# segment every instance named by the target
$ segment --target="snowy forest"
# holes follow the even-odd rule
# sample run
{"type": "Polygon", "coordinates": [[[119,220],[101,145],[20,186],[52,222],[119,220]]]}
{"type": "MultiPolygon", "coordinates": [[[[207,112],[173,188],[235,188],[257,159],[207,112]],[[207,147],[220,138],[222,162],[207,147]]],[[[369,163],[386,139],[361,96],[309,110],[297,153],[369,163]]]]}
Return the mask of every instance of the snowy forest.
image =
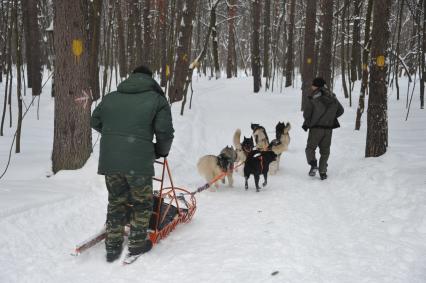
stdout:
{"type": "MultiPolygon", "coordinates": [[[[0,225],[7,228],[0,235],[0,282],[125,282],[134,278],[147,282],[407,282],[426,282],[426,154],[423,148],[426,138],[424,101],[426,78],[426,0],[0,0],[0,225]],[[107,174],[100,170],[109,134],[105,114],[98,126],[94,126],[98,111],[121,106],[121,102],[108,103],[137,72],[139,66],[150,70],[155,92],[165,99],[173,121],[171,151],[157,149],[165,136],[165,117],[154,114],[150,130],[143,129],[128,135],[121,128],[119,136],[127,137],[128,145],[108,144],[114,156],[125,156],[135,144],[155,152],[154,199],[155,226],[146,236],[154,248],[125,270],[105,263],[105,244],[108,250],[112,195],[107,174]],[[345,110],[331,119],[339,122],[330,129],[328,149],[323,138],[314,146],[312,159],[309,152],[315,130],[328,128],[307,125],[307,114],[314,105],[316,87],[323,89],[345,110]],[[235,158],[225,159],[227,149],[232,150],[235,158]],[[160,224],[175,210],[165,228],[160,224]],[[206,172],[208,166],[219,166],[218,171],[206,172]],[[254,143],[247,151],[246,136],[254,143]],[[274,155],[270,166],[267,160],[267,153],[274,155]],[[140,138],[146,132],[153,132],[148,138],[140,138]],[[260,146],[263,137],[267,146],[260,146]],[[175,183],[184,186],[175,190],[175,183]],[[317,86],[318,78],[325,83],[317,86]]],[[[132,253],[134,223],[132,218],[123,231],[129,250],[123,264],[132,253]]],[[[139,101],[132,100],[115,120],[125,121],[139,101]]],[[[128,156],[129,164],[140,157],[134,152],[128,156]]]]}

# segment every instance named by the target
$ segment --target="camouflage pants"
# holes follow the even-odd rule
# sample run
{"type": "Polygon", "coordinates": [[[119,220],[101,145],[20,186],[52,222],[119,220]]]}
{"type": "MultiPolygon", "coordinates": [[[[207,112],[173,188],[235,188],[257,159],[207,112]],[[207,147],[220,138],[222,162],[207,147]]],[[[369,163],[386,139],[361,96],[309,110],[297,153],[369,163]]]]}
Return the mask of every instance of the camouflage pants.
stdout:
{"type": "Polygon", "coordinates": [[[105,242],[107,251],[112,250],[120,249],[123,242],[124,227],[128,222],[129,208],[130,210],[130,224],[129,247],[134,248],[142,247],[146,238],[153,207],[152,176],[138,176],[118,174],[114,174],[105,176],[107,188],[109,193],[108,200],[107,218],[106,227],[107,234],[105,242]]]}
{"type": "Polygon", "coordinates": [[[332,129],[313,128],[309,130],[308,140],[305,152],[308,164],[309,164],[313,161],[317,162],[316,161],[315,152],[317,147],[319,147],[320,155],[321,155],[319,163],[319,169],[320,173],[326,173],[328,165],[327,163],[329,158],[332,136],[332,129]]]}

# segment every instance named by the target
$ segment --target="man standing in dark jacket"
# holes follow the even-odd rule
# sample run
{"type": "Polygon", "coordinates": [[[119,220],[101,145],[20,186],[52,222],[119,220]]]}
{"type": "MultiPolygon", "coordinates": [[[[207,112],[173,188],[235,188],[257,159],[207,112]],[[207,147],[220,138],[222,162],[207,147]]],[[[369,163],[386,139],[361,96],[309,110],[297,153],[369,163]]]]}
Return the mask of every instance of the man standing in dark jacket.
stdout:
{"type": "Polygon", "coordinates": [[[109,93],[96,108],[92,114],[91,127],[101,133],[100,150],[98,173],[105,176],[108,193],[108,203],[106,227],[106,253],[107,261],[111,262],[119,258],[122,250],[124,229],[127,211],[131,208],[129,243],[129,255],[138,255],[148,251],[153,247],[147,233],[153,206],[152,178],[154,174],[154,162],[156,158],[164,157],[168,155],[174,136],[174,132],[170,107],[161,88],[152,77],[152,72],[147,68],[142,66],[135,69],[128,79],[119,84],[117,91],[109,93]],[[155,134],[156,143],[152,143],[155,134]]]}
{"type": "Polygon", "coordinates": [[[318,169],[320,173],[321,180],[327,179],[327,163],[330,153],[330,149],[333,129],[340,127],[337,118],[341,116],[344,112],[343,106],[339,102],[336,97],[329,89],[325,87],[326,83],[322,78],[314,78],[312,85],[312,92],[308,97],[308,102],[304,110],[304,123],[302,127],[306,132],[309,128],[309,133],[306,150],[306,155],[308,163],[311,167],[309,174],[311,176],[315,176],[318,169]],[[317,160],[315,156],[315,151],[318,146],[320,149],[320,155],[319,168],[318,167],[317,160]]]}

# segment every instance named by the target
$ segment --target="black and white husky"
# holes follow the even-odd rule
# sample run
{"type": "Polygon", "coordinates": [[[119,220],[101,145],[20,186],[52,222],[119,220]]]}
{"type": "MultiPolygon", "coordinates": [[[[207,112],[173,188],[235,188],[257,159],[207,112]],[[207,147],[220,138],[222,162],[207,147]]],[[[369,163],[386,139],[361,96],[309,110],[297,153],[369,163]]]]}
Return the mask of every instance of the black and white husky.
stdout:
{"type": "Polygon", "coordinates": [[[248,187],[248,179],[253,174],[255,182],[256,189],[257,193],[260,189],[259,183],[260,175],[263,175],[264,179],[263,186],[267,186],[267,181],[270,163],[276,160],[277,154],[276,156],[275,151],[279,151],[281,147],[276,146],[272,146],[270,150],[262,150],[255,149],[254,141],[252,137],[248,138],[244,137],[243,142],[240,143],[241,134],[241,130],[237,129],[234,135],[233,142],[236,149],[237,155],[239,160],[245,162],[244,166],[245,188],[247,191],[248,187]]]}

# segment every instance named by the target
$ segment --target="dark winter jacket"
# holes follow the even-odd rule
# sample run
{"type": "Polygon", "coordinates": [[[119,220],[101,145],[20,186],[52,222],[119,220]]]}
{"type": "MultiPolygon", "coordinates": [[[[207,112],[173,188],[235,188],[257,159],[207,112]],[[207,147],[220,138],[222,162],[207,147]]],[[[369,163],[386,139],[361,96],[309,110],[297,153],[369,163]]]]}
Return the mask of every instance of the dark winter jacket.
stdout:
{"type": "Polygon", "coordinates": [[[154,79],[147,75],[139,73],[134,73],[119,85],[117,91],[106,95],[93,112],[90,126],[101,133],[100,150],[98,173],[106,175],[111,174],[154,175],[153,163],[156,157],[167,156],[171,147],[174,135],[170,107],[161,88],[154,79]],[[152,142],[155,134],[156,143],[152,142]]]}
{"type": "Polygon", "coordinates": [[[317,128],[334,129],[340,127],[340,125],[337,119],[339,117],[345,112],[343,107],[332,92],[325,88],[320,88],[309,96],[303,115],[305,120],[303,126],[305,128],[317,128]]]}

